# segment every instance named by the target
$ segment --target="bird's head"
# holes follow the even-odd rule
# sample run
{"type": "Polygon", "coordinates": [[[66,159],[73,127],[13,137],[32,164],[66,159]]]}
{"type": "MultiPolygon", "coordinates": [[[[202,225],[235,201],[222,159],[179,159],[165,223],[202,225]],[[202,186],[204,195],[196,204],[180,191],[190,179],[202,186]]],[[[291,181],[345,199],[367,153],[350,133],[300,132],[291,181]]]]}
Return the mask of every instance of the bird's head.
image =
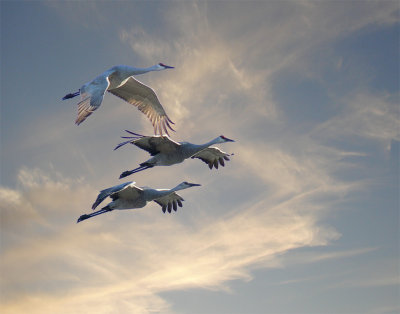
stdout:
{"type": "Polygon", "coordinates": [[[230,142],[236,142],[233,140],[228,138],[223,135],[221,135],[218,137],[218,141],[219,143],[230,142]]]}
{"type": "Polygon", "coordinates": [[[195,186],[201,186],[201,184],[190,183],[186,181],[185,181],[181,183],[177,186],[181,189],[184,189],[195,186]]]}
{"type": "Polygon", "coordinates": [[[168,69],[173,69],[174,67],[166,65],[162,63],[160,63],[155,66],[157,71],[168,69]]]}

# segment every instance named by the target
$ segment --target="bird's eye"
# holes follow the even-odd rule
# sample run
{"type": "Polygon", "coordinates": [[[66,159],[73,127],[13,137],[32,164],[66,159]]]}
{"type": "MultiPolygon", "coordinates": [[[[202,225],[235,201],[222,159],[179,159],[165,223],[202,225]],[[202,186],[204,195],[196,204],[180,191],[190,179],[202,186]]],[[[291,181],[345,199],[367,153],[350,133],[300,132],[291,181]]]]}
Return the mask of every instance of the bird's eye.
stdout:
{"type": "Polygon", "coordinates": [[[164,67],[166,66],[162,63],[159,63],[159,65],[164,67]]]}

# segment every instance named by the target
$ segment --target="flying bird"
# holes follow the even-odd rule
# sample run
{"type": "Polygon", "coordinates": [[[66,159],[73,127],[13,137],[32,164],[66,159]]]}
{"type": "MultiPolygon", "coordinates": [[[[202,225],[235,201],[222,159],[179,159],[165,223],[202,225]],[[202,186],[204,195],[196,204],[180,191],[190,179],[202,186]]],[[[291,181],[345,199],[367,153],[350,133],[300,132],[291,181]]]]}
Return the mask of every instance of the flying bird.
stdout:
{"type": "Polygon", "coordinates": [[[224,166],[225,164],[224,160],[228,161],[230,154],[228,154],[216,147],[209,147],[214,144],[229,142],[233,142],[235,141],[222,135],[202,145],[198,145],[186,142],[176,142],[167,136],[144,136],[127,130],[125,131],[134,136],[122,137],[122,138],[130,139],[119,144],[114,150],[115,150],[124,145],[130,143],[135,145],[140,148],[149,152],[152,157],[146,161],[140,164],[138,168],[124,172],[120,175],[120,179],[140,171],[156,166],[168,166],[182,162],[188,158],[197,158],[207,163],[211,170],[214,166],[217,170],[219,165],[224,166]]]}
{"type": "Polygon", "coordinates": [[[172,209],[177,212],[177,206],[182,207],[182,201],[184,201],[182,197],[176,193],[176,191],[186,189],[195,186],[200,186],[200,184],[190,183],[185,181],[171,189],[154,189],[146,187],[139,187],[135,186],[135,182],[128,182],[105,189],[100,192],[96,200],[92,206],[93,211],[105,198],[109,197],[113,200],[101,209],[92,213],[82,215],[78,218],[77,223],[87,219],[116,209],[121,210],[128,209],[141,208],[145,206],[147,202],[154,201],[160,205],[164,214],[167,210],[170,214],[172,209]]]}
{"type": "Polygon", "coordinates": [[[75,122],[78,126],[101,105],[105,92],[107,91],[121,98],[136,107],[149,118],[154,128],[154,133],[162,135],[164,133],[168,134],[167,128],[174,131],[170,124],[174,124],[167,115],[158,98],[153,89],[142,83],[132,76],[154,71],[159,71],[172,68],[174,67],[160,63],[153,66],[145,68],[139,68],[123,65],[117,65],[104,72],[91,81],[83,85],[77,92],[68,94],[61,99],[66,100],[81,95],[81,100],[78,104],[78,115],[75,122]]]}

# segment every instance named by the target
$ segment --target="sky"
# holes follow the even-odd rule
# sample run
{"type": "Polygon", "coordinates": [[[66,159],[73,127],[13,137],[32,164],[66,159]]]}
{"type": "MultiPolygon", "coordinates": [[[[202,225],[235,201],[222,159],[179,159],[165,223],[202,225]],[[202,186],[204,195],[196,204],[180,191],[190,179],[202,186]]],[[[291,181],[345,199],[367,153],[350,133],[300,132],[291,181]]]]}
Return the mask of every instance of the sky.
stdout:
{"type": "Polygon", "coordinates": [[[399,1],[39,1],[1,1],[1,180],[0,185],[1,239],[1,313],[344,313],[400,313],[399,292],[399,8],[399,1]],[[137,109],[108,93],[101,107],[81,125],[75,126],[77,98],[62,102],[61,98],[116,64],[148,67],[160,61],[176,69],[139,75],[138,79],[153,88],[175,126],[174,140],[202,144],[222,134],[236,142],[217,145],[226,152],[234,154],[224,168],[210,170],[200,160],[188,160],[178,165],[149,169],[119,181],[119,174],[148,159],[148,154],[132,145],[113,151],[125,129],[150,136],[153,130],[150,122],[137,109]],[[144,208],[107,213],[76,224],[76,218],[89,211],[100,190],[131,180],[155,188],[171,188],[185,180],[203,185],[178,192],[186,200],[176,213],[165,215],[154,201],[144,208]]]}

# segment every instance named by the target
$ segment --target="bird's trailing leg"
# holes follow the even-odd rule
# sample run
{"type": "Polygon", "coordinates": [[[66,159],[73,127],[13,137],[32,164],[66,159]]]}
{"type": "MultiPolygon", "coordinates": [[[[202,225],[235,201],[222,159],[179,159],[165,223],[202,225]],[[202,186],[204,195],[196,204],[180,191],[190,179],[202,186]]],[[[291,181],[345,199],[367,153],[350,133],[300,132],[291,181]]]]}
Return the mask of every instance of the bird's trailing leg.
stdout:
{"type": "Polygon", "coordinates": [[[76,97],[77,96],[80,94],[80,91],[74,93],[70,93],[66,95],[61,99],[64,100],[76,97]]]}
{"type": "Polygon", "coordinates": [[[77,221],[77,223],[78,223],[89,218],[105,213],[114,210],[107,206],[103,208],[102,209],[92,213],[88,214],[84,214],[79,217],[77,221]]]}
{"type": "Polygon", "coordinates": [[[147,169],[153,167],[152,165],[143,165],[139,166],[139,167],[129,171],[125,171],[121,174],[119,178],[121,179],[134,173],[142,171],[147,169]]]}

